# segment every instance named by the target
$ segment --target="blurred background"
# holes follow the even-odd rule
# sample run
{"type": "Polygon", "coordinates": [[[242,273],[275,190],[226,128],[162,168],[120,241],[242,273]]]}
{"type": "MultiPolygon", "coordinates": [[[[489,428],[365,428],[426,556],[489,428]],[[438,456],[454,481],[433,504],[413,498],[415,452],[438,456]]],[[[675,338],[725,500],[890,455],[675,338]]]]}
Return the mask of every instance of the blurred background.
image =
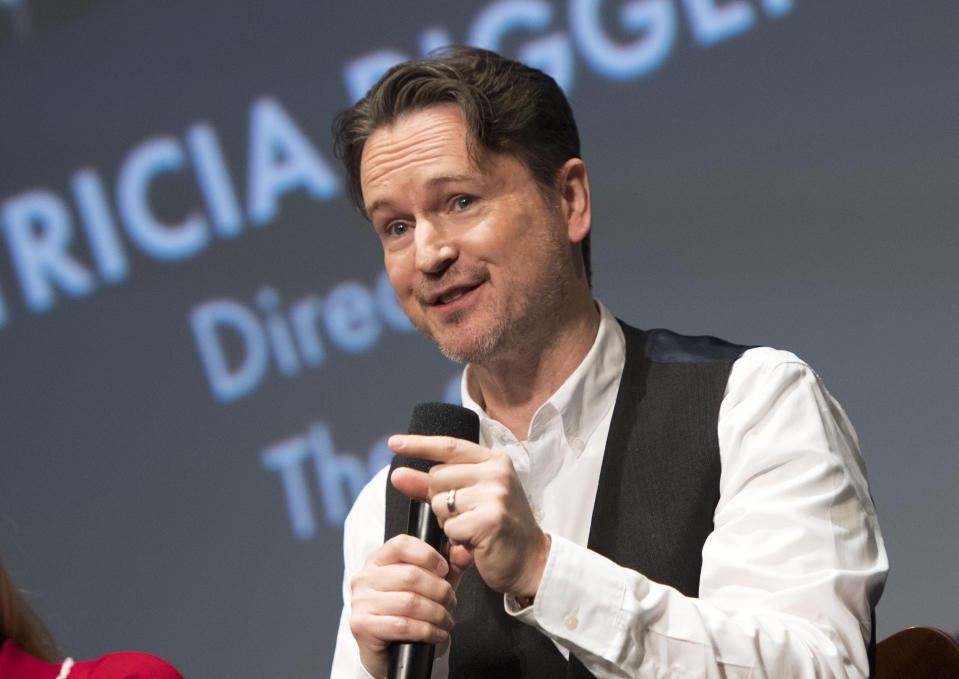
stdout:
{"type": "Polygon", "coordinates": [[[487,46],[551,72],[569,94],[578,118],[593,191],[594,292],[620,317],[634,324],[791,349],[814,365],[857,426],[893,569],[878,611],[878,638],[917,623],[959,632],[957,489],[959,476],[955,339],[959,334],[959,86],[959,5],[952,1],[815,0],[525,0],[447,3],[133,0],[0,0],[0,557],[70,656],[87,659],[113,650],[138,649],[165,656],[188,677],[315,677],[328,675],[340,605],[342,520],[357,490],[388,458],[384,436],[405,429],[413,403],[451,397],[459,371],[410,328],[383,278],[378,240],[345,199],[342,172],[331,153],[330,122],[391,64],[449,42],[487,46]]]}

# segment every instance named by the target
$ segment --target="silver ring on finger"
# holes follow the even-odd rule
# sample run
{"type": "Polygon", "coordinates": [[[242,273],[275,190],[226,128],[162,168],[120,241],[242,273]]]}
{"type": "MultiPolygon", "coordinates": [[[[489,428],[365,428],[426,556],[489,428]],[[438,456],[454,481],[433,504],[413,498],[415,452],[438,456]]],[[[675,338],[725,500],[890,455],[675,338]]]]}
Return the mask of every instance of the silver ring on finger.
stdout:
{"type": "Polygon", "coordinates": [[[455,515],[457,511],[456,508],[455,501],[456,489],[450,489],[447,494],[446,501],[446,506],[448,511],[450,515],[455,515]]]}

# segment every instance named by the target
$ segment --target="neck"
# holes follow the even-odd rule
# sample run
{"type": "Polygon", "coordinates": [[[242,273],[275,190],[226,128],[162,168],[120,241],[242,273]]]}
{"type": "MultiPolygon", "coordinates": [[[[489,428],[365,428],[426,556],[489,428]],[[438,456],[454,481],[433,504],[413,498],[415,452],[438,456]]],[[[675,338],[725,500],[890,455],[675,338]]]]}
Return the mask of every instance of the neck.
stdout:
{"type": "Polygon", "coordinates": [[[482,364],[471,364],[469,387],[471,396],[489,416],[503,424],[521,441],[527,438],[530,423],[538,408],[559,388],[581,363],[594,343],[600,322],[600,311],[591,299],[566,318],[540,343],[529,347],[518,342],[510,352],[482,364]]]}

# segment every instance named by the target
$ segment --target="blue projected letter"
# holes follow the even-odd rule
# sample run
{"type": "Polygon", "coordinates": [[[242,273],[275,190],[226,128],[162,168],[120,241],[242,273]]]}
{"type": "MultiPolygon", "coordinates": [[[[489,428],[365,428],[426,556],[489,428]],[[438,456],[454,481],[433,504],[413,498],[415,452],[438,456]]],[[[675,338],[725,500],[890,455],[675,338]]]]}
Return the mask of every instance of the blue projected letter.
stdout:
{"type": "Polygon", "coordinates": [[[149,187],[154,178],[162,172],[177,172],[184,168],[184,155],[178,140],[165,136],[147,141],[132,151],[125,160],[119,172],[117,187],[119,209],[130,237],[144,253],[162,260],[176,260],[190,258],[205,247],[209,237],[208,228],[204,217],[197,211],[193,211],[178,224],[165,224],[155,218],[149,206],[149,187]]]}
{"type": "Polygon", "coordinates": [[[676,35],[676,20],[674,7],[670,0],[635,0],[621,7],[620,21],[624,29],[643,35],[627,46],[613,42],[603,30],[601,20],[601,0],[571,0],[569,12],[571,29],[586,61],[600,74],[611,79],[623,80],[642,76],[659,66],[669,53],[676,35]]]}
{"type": "Polygon", "coordinates": [[[364,96],[367,92],[389,68],[408,59],[406,55],[393,50],[380,50],[348,62],[344,68],[344,79],[351,104],[356,102],[364,96]]]}
{"type": "Polygon", "coordinates": [[[517,53],[518,59],[529,66],[539,69],[550,75],[565,92],[569,93],[572,89],[574,78],[574,60],[569,36],[561,32],[555,32],[524,45],[517,53]]]}
{"type": "Polygon", "coordinates": [[[335,454],[331,434],[326,424],[319,422],[311,426],[308,433],[309,446],[314,459],[326,518],[331,525],[341,526],[351,505],[368,480],[366,469],[355,456],[348,454],[335,454]],[[349,487],[350,496],[344,496],[344,483],[349,487]]]}
{"type": "Polygon", "coordinates": [[[370,477],[392,459],[392,454],[386,445],[386,437],[379,439],[371,449],[366,467],[357,456],[346,453],[336,454],[330,429],[322,420],[311,424],[305,437],[299,436],[276,443],[261,452],[261,464],[266,469],[280,474],[293,531],[298,539],[307,540],[315,535],[316,529],[313,505],[305,471],[305,460],[312,458],[327,524],[336,528],[341,527],[351,505],[370,477]]]}
{"type": "Polygon", "coordinates": [[[269,98],[260,98],[251,106],[248,179],[248,209],[251,221],[258,226],[273,221],[277,212],[277,200],[284,194],[299,188],[306,189],[315,200],[328,200],[337,194],[339,186],[338,178],[330,169],[306,137],[276,100],[269,98]]]}
{"type": "Polygon", "coordinates": [[[311,500],[302,465],[309,453],[306,440],[300,436],[271,446],[261,453],[261,463],[266,470],[279,472],[286,497],[289,515],[294,534],[301,540],[312,538],[316,530],[311,500]]]}
{"type": "Polygon", "coordinates": [[[390,465],[394,456],[393,452],[389,449],[388,444],[389,436],[383,436],[375,442],[368,453],[367,464],[368,477],[371,478],[377,474],[380,470],[390,465]]]}
{"type": "Polygon", "coordinates": [[[444,391],[443,399],[445,402],[457,405],[462,405],[461,384],[461,375],[457,374],[450,379],[444,391]]]}
{"type": "Polygon", "coordinates": [[[762,0],[762,4],[765,10],[768,15],[776,18],[784,16],[793,10],[793,0],[762,0]]]}
{"type": "MultiPolygon", "coordinates": [[[[503,0],[487,6],[476,18],[469,32],[468,41],[470,45],[495,51],[499,50],[503,39],[509,32],[516,30],[540,31],[546,29],[553,20],[553,8],[550,3],[540,0],[525,0],[517,1],[503,0]]],[[[556,32],[525,45],[517,55],[520,60],[551,75],[563,89],[570,91],[573,79],[573,60],[568,37],[564,34],[556,32]]]]}
{"type": "Polygon", "coordinates": [[[291,306],[290,317],[294,333],[304,361],[308,366],[315,367],[319,366],[323,363],[325,356],[325,350],[318,331],[318,323],[322,316],[323,310],[323,302],[319,297],[314,295],[298,301],[291,306]]]}
{"type": "MultiPolygon", "coordinates": [[[[419,41],[419,47],[421,54],[425,55],[437,49],[450,45],[453,41],[447,30],[441,27],[434,27],[425,30],[420,34],[419,41]]],[[[365,94],[365,91],[359,95],[365,94]]]]}
{"type": "Polygon", "coordinates": [[[389,326],[398,331],[405,332],[416,330],[400,306],[387,274],[384,270],[378,277],[375,286],[376,303],[380,314],[389,326]]]}
{"type": "Polygon", "coordinates": [[[240,233],[242,226],[242,214],[230,176],[226,166],[221,147],[212,126],[205,123],[198,123],[189,128],[186,139],[192,156],[199,184],[209,209],[216,232],[223,237],[233,237],[240,233]]]}
{"type": "Polygon", "coordinates": [[[273,288],[265,287],[258,290],[256,296],[257,304],[264,315],[266,333],[273,351],[276,364],[281,374],[289,376],[297,374],[301,368],[294,344],[285,319],[280,310],[280,300],[279,295],[273,288]]]}
{"type": "Polygon", "coordinates": [[[71,181],[77,204],[88,238],[90,248],[100,276],[107,282],[115,283],[123,281],[128,276],[128,263],[110,209],[100,177],[93,169],[85,169],[76,173],[71,181]]]}
{"type": "Polygon", "coordinates": [[[333,342],[343,350],[352,353],[360,353],[370,348],[377,342],[382,330],[382,324],[377,316],[373,296],[367,288],[359,283],[346,281],[335,286],[330,292],[326,301],[325,320],[328,334],[333,342]]]}
{"type": "Polygon", "coordinates": [[[686,7],[693,35],[700,45],[707,46],[715,44],[747,30],[752,26],[754,19],[754,13],[751,7],[743,0],[728,0],[717,7],[717,0],[683,0],[686,7]]]}
{"type": "Polygon", "coordinates": [[[80,297],[91,293],[95,287],[95,277],[68,254],[73,232],[69,212],[59,197],[47,190],[34,190],[10,199],[4,203],[2,211],[4,231],[26,303],[33,311],[42,312],[51,308],[55,302],[54,283],[71,296],[80,297]]]}
{"type": "Polygon", "coordinates": [[[485,7],[475,19],[469,31],[468,43],[473,46],[494,51],[499,49],[502,38],[512,30],[523,29],[534,31],[545,29],[552,20],[553,9],[550,3],[540,0],[502,0],[485,7]]]}
{"type": "Polygon", "coordinates": [[[221,300],[201,304],[192,311],[190,322],[211,389],[215,397],[222,401],[231,401],[241,397],[253,390],[264,376],[268,363],[269,352],[266,338],[256,316],[240,303],[230,300],[221,300]],[[243,349],[243,356],[237,367],[231,370],[217,328],[236,331],[241,341],[243,349]]]}

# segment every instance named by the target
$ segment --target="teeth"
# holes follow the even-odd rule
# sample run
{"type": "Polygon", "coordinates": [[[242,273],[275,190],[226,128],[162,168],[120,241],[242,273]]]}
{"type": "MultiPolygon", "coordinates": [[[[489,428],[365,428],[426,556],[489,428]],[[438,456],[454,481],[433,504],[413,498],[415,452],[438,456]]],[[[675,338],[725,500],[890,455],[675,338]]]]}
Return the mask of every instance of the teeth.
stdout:
{"type": "Polygon", "coordinates": [[[459,298],[464,294],[464,290],[458,290],[452,292],[445,295],[440,298],[440,302],[443,304],[447,304],[459,298]]]}

